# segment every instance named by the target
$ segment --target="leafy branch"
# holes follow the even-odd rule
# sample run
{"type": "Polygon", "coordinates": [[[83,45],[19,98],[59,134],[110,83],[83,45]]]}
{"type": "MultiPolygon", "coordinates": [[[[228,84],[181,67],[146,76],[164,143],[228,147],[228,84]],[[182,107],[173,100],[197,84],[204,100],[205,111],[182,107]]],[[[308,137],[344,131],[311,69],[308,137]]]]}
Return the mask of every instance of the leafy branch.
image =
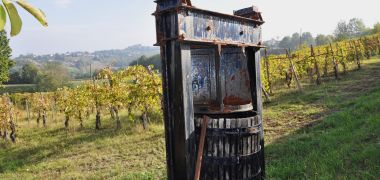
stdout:
{"type": "Polygon", "coordinates": [[[40,9],[35,7],[25,0],[2,0],[2,4],[0,4],[0,31],[4,30],[7,20],[7,16],[9,17],[11,25],[11,36],[15,36],[19,34],[22,28],[22,21],[17,9],[14,3],[16,3],[32,15],[45,27],[49,26],[48,25],[45,13],[40,9]]]}

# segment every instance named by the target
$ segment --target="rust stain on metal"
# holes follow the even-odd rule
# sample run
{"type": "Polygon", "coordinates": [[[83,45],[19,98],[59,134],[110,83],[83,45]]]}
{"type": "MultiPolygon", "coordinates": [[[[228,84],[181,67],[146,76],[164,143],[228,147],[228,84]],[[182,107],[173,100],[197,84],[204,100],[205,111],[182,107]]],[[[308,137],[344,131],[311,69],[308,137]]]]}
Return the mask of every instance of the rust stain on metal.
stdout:
{"type": "Polygon", "coordinates": [[[232,105],[236,106],[237,105],[242,105],[249,104],[252,102],[249,100],[245,100],[241,98],[231,95],[229,96],[228,96],[223,99],[223,103],[226,105],[232,105]]]}

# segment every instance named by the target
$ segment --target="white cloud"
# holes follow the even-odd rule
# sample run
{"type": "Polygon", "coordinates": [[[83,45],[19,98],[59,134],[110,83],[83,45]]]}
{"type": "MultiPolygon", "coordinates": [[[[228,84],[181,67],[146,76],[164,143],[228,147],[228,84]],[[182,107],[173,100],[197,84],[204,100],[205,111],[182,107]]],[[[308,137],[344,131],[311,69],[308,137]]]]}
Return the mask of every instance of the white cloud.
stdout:
{"type": "Polygon", "coordinates": [[[59,5],[57,6],[65,8],[68,7],[72,2],[72,0],[55,0],[56,5],[59,5]]]}

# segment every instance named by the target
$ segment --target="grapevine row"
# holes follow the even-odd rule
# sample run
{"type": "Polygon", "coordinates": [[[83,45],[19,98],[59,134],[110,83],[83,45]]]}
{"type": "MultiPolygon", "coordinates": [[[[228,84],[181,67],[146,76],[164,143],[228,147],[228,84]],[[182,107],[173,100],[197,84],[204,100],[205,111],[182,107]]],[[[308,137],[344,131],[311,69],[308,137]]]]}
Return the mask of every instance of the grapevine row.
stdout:
{"type": "Polygon", "coordinates": [[[108,68],[103,69],[95,79],[84,83],[74,88],[70,88],[64,87],[54,92],[36,93],[29,93],[5,95],[0,96],[0,132],[4,139],[11,137],[14,142],[16,138],[16,122],[19,117],[21,111],[26,112],[24,117],[29,123],[33,117],[32,113],[39,127],[41,123],[45,128],[50,120],[55,119],[57,114],[63,115],[63,123],[67,129],[74,119],[78,123],[80,127],[84,127],[84,121],[89,119],[92,113],[96,114],[95,129],[101,129],[101,117],[108,112],[116,123],[117,130],[121,128],[120,110],[125,110],[128,114],[128,119],[133,121],[136,114],[140,116],[144,129],[148,128],[149,116],[149,112],[159,112],[160,108],[162,89],[160,74],[151,67],[146,68],[142,66],[132,66],[125,69],[115,72],[108,68]]]}
{"type": "Polygon", "coordinates": [[[266,55],[266,52],[262,64],[262,71],[264,91],[269,92],[269,94],[273,93],[274,84],[285,83],[289,88],[294,80],[299,84],[299,79],[308,78],[312,82],[316,82],[319,86],[322,82],[322,77],[327,77],[332,73],[336,79],[339,79],[341,74],[345,74],[348,73],[349,68],[355,67],[360,70],[361,66],[361,61],[365,59],[369,59],[371,56],[380,55],[380,35],[374,35],[358,39],[348,40],[322,46],[314,47],[312,46],[303,48],[294,52],[290,52],[290,50],[283,50],[287,54],[277,55],[266,55]]]}

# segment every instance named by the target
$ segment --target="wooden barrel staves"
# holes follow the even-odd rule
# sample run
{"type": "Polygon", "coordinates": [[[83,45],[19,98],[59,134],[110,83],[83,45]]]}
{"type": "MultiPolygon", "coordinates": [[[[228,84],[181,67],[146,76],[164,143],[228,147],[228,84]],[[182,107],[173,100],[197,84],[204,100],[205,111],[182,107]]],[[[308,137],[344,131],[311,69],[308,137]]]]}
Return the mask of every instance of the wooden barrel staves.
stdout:
{"type": "MultiPolygon", "coordinates": [[[[203,154],[203,159],[201,173],[201,179],[218,179],[222,180],[237,179],[241,180],[250,179],[261,179],[261,161],[260,157],[262,148],[260,143],[262,132],[262,125],[259,116],[257,116],[255,112],[245,112],[243,113],[209,115],[208,125],[205,144],[203,154]]],[[[198,142],[199,140],[203,115],[195,115],[195,120],[197,139],[198,142]]]]}

